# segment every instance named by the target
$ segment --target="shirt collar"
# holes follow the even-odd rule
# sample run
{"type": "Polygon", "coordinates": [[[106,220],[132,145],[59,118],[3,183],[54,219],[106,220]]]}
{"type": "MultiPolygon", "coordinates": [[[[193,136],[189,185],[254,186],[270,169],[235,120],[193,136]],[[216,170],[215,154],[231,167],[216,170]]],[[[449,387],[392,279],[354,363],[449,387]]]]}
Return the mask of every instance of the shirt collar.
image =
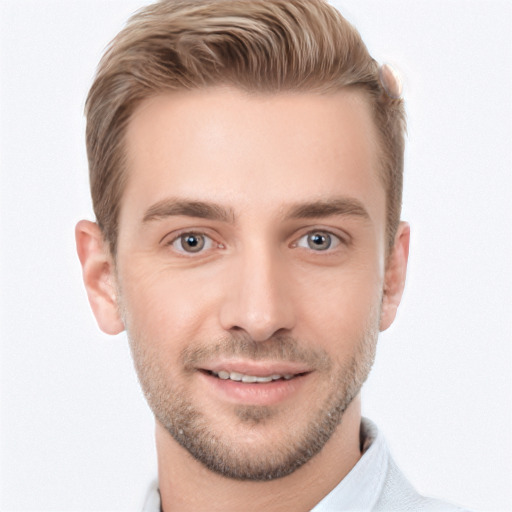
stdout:
{"type": "Polygon", "coordinates": [[[389,459],[389,453],[383,437],[379,432],[377,428],[370,420],[363,418],[361,422],[360,437],[361,437],[362,455],[358,462],[339,484],[313,508],[310,512],[339,512],[345,510],[372,510],[379,499],[385,481],[389,459]]]}

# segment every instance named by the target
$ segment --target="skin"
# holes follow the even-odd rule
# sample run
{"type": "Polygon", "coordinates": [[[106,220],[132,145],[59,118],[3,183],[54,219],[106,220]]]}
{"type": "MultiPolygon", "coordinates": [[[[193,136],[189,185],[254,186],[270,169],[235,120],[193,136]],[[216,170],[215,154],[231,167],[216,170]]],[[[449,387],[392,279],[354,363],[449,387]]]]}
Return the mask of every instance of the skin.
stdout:
{"type": "Polygon", "coordinates": [[[404,287],[409,241],[409,225],[400,223],[391,254],[386,255],[385,222],[386,198],[379,174],[379,149],[369,107],[356,91],[342,91],[328,95],[283,93],[276,95],[251,95],[226,87],[161,95],[144,101],[131,119],[127,132],[128,180],[121,206],[118,248],[115,263],[95,223],[83,220],[76,227],[77,248],[91,305],[101,330],[113,334],[127,330],[141,384],[155,415],[160,488],[164,510],[311,510],[359,461],[360,389],[371,367],[378,333],[393,322],[404,287]],[[168,411],[179,398],[194,406],[220,453],[229,449],[230,460],[238,453],[238,469],[270,463],[270,454],[280,453],[302,443],[302,433],[334,403],[343,402],[342,421],[337,420],[321,450],[287,475],[267,481],[228,477],[198,461],[174,437],[187,436],[188,424],[172,435],[174,412],[168,411]],[[264,376],[279,369],[298,376],[265,392],[260,384],[250,384],[251,393],[239,392],[243,384],[227,384],[204,371],[226,367],[264,376]],[[183,233],[205,236],[203,250],[191,252],[183,233]],[[330,238],[331,246],[321,251],[308,234],[330,238]]]}

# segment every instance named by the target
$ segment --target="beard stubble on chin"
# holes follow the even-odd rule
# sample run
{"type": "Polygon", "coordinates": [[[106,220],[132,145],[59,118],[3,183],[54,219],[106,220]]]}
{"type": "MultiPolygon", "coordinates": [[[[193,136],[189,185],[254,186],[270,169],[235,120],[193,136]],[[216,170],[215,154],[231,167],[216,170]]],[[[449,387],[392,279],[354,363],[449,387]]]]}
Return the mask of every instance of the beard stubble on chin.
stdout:
{"type": "MultiPolygon", "coordinates": [[[[150,345],[140,335],[129,330],[128,335],[134,363],[142,389],[155,417],[171,436],[195,458],[210,470],[231,479],[259,481],[270,480],[289,475],[321,451],[340,423],[344,412],[359,392],[368,375],[374,360],[378,330],[373,317],[357,342],[353,356],[343,364],[332,359],[322,348],[303,348],[295,338],[285,335],[277,335],[264,342],[255,342],[243,332],[230,332],[226,337],[211,344],[201,343],[187,346],[180,354],[180,361],[183,374],[190,374],[211,358],[221,355],[227,357],[242,356],[246,359],[305,363],[324,379],[326,387],[329,391],[324,399],[315,403],[307,418],[297,418],[293,431],[283,431],[280,439],[258,449],[250,449],[243,442],[213,428],[211,420],[201,410],[182,384],[171,375],[162,357],[150,351],[150,345]]],[[[240,425],[255,428],[259,425],[279,421],[279,414],[283,414],[278,408],[270,406],[240,405],[233,408],[234,414],[240,425]]]]}

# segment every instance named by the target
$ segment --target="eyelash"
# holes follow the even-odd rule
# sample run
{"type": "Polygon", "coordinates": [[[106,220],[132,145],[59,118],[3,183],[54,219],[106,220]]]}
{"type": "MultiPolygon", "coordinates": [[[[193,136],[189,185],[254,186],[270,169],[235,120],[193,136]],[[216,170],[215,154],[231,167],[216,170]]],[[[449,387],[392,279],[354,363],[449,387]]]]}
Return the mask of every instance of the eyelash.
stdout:
{"type": "MultiPolygon", "coordinates": [[[[171,247],[181,256],[190,258],[204,253],[214,248],[221,249],[226,248],[223,244],[215,241],[212,237],[201,231],[182,231],[164,245],[171,247]],[[196,251],[187,251],[183,246],[184,237],[201,237],[204,245],[196,251]]],[[[313,229],[302,235],[294,242],[289,246],[293,248],[299,248],[309,250],[313,253],[322,254],[331,254],[335,249],[341,245],[348,245],[346,239],[325,229],[313,229]],[[320,235],[329,239],[329,245],[323,249],[316,250],[309,245],[308,236],[320,235]],[[304,240],[303,244],[300,243],[304,240]]]]}
{"type": "Polygon", "coordinates": [[[187,256],[204,252],[205,250],[209,250],[215,246],[220,249],[224,248],[223,244],[215,242],[215,240],[210,236],[202,232],[190,231],[184,231],[175,236],[175,237],[164,245],[171,247],[179,253],[187,256]],[[185,237],[200,237],[203,239],[206,249],[202,246],[197,252],[191,251],[186,251],[182,246],[180,250],[175,244],[182,242],[185,237]]]}
{"type": "MultiPolygon", "coordinates": [[[[301,236],[298,240],[291,245],[291,247],[302,247],[307,249],[308,247],[300,244],[302,239],[306,239],[306,244],[309,236],[316,235],[322,235],[328,237],[329,241],[329,245],[324,249],[320,249],[316,251],[309,245],[309,248],[315,252],[324,252],[336,247],[345,242],[339,236],[326,230],[316,229],[317,230],[310,231],[301,236]],[[334,241],[334,247],[331,245],[334,241]]],[[[169,242],[166,245],[173,247],[174,249],[183,254],[194,254],[194,251],[186,251],[182,246],[180,250],[174,245],[178,242],[183,240],[184,237],[202,237],[208,247],[206,247],[206,250],[211,249],[215,241],[209,236],[205,234],[192,231],[188,231],[179,234],[169,242]]],[[[217,242],[217,248],[222,249],[225,247],[221,244],[217,242]]],[[[204,252],[202,246],[196,253],[204,252]]]]}
{"type": "Polygon", "coordinates": [[[301,247],[306,249],[310,249],[314,252],[322,253],[325,252],[330,252],[334,249],[342,244],[346,244],[343,238],[327,230],[321,229],[317,229],[308,232],[301,236],[298,241],[293,243],[291,247],[301,247]],[[312,236],[315,235],[320,235],[329,239],[329,245],[325,248],[316,250],[309,246],[309,242],[308,237],[312,236]],[[301,240],[306,239],[306,245],[300,245],[301,240]]]}

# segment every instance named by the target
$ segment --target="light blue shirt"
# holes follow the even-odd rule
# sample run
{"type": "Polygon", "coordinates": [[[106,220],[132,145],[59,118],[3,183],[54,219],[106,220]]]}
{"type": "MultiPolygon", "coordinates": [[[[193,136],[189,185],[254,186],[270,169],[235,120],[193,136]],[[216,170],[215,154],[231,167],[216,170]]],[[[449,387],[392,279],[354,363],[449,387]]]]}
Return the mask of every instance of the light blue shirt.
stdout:
{"type": "MultiPolygon", "coordinates": [[[[363,440],[363,453],[360,459],[352,469],[338,485],[313,508],[310,512],[373,511],[398,511],[433,512],[468,511],[462,508],[419,495],[398,468],[391,457],[384,439],[374,424],[364,417],[361,424],[361,436],[363,440]]],[[[149,491],[144,505],[143,512],[160,512],[161,502],[156,482],[149,491]]]]}

